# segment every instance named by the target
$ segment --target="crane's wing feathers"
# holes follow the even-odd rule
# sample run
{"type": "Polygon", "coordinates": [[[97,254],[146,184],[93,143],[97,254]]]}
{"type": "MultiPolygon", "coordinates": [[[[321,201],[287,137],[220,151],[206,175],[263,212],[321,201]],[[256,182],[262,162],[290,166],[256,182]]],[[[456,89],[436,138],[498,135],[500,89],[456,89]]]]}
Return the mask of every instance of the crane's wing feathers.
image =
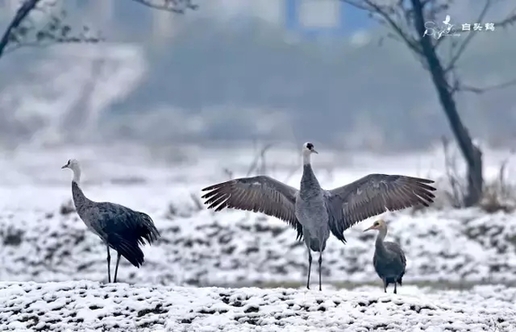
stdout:
{"type": "Polygon", "coordinates": [[[343,232],[350,227],[360,221],[387,211],[398,210],[418,205],[429,206],[435,197],[433,192],[435,188],[429,184],[433,183],[434,181],[427,179],[398,175],[374,174],[370,174],[349,184],[326,192],[328,203],[328,210],[330,217],[329,223],[331,231],[339,240],[344,241],[343,232]]]}
{"type": "Polygon", "coordinates": [[[401,248],[399,244],[394,242],[389,242],[385,241],[384,244],[384,245],[388,251],[396,255],[397,258],[399,259],[403,266],[406,266],[406,258],[404,252],[401,248]]]}
{"type": "Polygon", "coordinates": [[[275,217],[285,221],[296,230],[298,239],[302,238],[302,228],[295,214],[295,203],[298,190],[272,178],[267,176],[256,176],[254,177],[240,178],[213,185],[201,190],[208,192],[202,196],[209,209],[214,208],[216,212],[226,208],[233,208],[243,210],[263,213],[267,215],[275,217]]]}
{"type": "Polygon", "coordinates": [[[145,213],[139,212],[118,204],[103,202],[95,205],[99,233],[103,236],[108,244],[117,251],[135,266],[140,267],[144,260],[143,253],[138,245],[147,243],[152,244],[160,235],[151,217],[145,213]]]}

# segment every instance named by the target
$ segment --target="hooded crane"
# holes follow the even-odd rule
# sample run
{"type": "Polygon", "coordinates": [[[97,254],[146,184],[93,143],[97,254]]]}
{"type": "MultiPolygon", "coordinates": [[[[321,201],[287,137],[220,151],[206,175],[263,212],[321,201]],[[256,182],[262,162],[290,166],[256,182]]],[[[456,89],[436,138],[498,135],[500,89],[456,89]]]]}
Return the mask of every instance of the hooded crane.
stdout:
{"type": "Polygon", "coordinates": [[[309,290],[312,259],[311,250],[320,253],[318,262],[319,268],[319,290],[322,290],[321,277],[322,255],[331,232],[337,239],[345,243],[344,231],[358,222],[389,210],[398,210],[421,204],[427,206],[433,202],[435,188],[429,185],[435,181],[399,175],[370,174],[347,185],[330,190],[322,189],[311,167],[311,155],[317,152],[312,143],[308,142],[303,145],[303,172],[300,184],[300,191],[268,176],[258,176],[235,179],[207,187],[201,190],[207,192],[202,197],[208,207],[219,211],[225,208],[232,208],[262,213],[284,220],[297,231],[297,240],[303,239],[308,250],[308,267],[307,286],[309,290]]]}
{"type": "Polygon", "coordinates": [[[394,284],[394,294],[397,294],[397,284],[402,285],[402,279],[404,275],[406,267],[406,258],[404,253],[399,244],[392,242],[384,241],[387,233],[387,225],[383,219],[376,220],[372,226],[364,230],[364,232],[371,230],[378,230],[378,234],[376,240],[375,251],[373,259],[373,263],[375,270],[380,278],[382,279],[385,293],[387,292],[387,288],[391,283],[394,284]]]}
{"type": "Polygon", "coordinates": [[[96,202],[92,201],[85,196],[79,185],[81,173],[81,169],[77,160],[71,159],[61,169],[69,168],[73,171],[72,190],[73,201],[77,212],[79,216],[90,230],[99,236],[105,244],[107,248],[107,256],[108,282],[111,283],[110,261],[111,263],[110,247],[117,251],[117,258],[113,282],[116,282],[119,263],[121,256],[125,257],[130,263],[138,268],[144,263],[144,255],[139,245],[147,243],[152,244],[160,235],[153,222],[150,216],[144,213],[136,211],[118,204],[107,202],[96,202]]]}

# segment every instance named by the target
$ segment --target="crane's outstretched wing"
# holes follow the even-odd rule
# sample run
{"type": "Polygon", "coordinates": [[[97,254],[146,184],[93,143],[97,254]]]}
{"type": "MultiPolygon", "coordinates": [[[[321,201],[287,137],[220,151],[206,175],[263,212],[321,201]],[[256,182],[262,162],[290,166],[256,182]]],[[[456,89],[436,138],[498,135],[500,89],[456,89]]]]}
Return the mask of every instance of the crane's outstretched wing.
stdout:
{"type": "Polygon", "coordinates": [[[208,192],[201,197],[207,200],[203,203],[209,206],[207,208],[215,208],[215,211],[219,211],[225,208],[232,208],[249,211],[258,212],[284,220],[297,231],[297,238],[302,239],[302,228],[295,214],[295,203],[298,190],[272,178],[267,176],[257,176],[253,177],[240,178],[213,185],[201,190],[208,192]]]}
{"type": "Polygon", "coordinates": [[[387,211],[399,210],[421,204],[427,206],[432,203],[435,196],[432,192],[436,189],[428,184],[434,183],[434,181],[427,179],[397,175],[375,174],[370,174],[347,185],[330,190],[326,192],[328,203],[329,222],[332,233],[341,241],[345,241],[343,232],[350,227],[360,221],[387,211]]]}

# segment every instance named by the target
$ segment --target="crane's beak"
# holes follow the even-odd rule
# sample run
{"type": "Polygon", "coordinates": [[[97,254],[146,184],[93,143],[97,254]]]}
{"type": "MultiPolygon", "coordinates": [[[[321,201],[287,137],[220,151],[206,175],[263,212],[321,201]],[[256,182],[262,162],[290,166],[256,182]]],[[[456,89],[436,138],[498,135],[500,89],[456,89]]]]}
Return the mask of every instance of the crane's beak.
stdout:
{"type": "Polygon", "coordinates": [[[364,230],[363,232],[370,231],[368,230],[376,229],[374,225],[373,225],[369,227],[364,230]]]}
{"type": "Polygon", "coordinates": [[[314,149],[313,149],[310,151],[316,154],[318,154],[318,152],[314,149]]]}
{"type": "Polygon", "coordinates": [[[68,168],[68,165],[65,165],[60,168],[62,169],[68,168]]]}

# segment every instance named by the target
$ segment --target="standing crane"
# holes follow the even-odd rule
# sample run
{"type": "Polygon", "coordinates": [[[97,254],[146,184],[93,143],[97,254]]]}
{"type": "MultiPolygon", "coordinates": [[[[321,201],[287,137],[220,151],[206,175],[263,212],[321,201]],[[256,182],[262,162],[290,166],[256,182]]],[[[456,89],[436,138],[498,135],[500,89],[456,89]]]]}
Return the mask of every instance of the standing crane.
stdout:
{"type": "Polygon", "coordinates": [[[95,202],[87,198],[84,194],[79,185],[81,174],[81,169],[78,161],[74,159],[70,159],[61,169],[69,168],[73,171],[72,190],[73,201],[77,212],[79,216],[89,229],[94,233],[98,235],[107,247],[107,256],[108,282],[111,283],[111,275],[110,266],[111,260],[110,251],[110,247],[117,251],[117,258],[113,282],[116,282],[118,269],[121,256],[125,257],[130,263],[138,268],[144,263],[144,255],[139,245],[147,243],[152,244],[160,235],[149,215],[139,212],[118,204],[107,202],[95,202]]]}
{"type": "Polygon", "coordinates": [[[427,179],[398,175],[370,174],[347,185],[330,190],[322,189],[312,169],[310,156],[317,153],[312,143],[308,142],[303,145],[303,172],[300,184],[300,191],[268,176],[258,176],[235,179],[207,187],[201,190],[208,192],[201,197],[207,200],[203,203],[218,211],[229,208],[258,212],[284,220],[297,231],[297,239],[303,239],[308,250],[308,267],[307,286],[309,290],[312,259],[311,250],[319,253],[319,290],[322,290],[321,277],[322,255],[331,232],[336,238],[345,243],[344,231],[358,222],[389,210],[398,210],[421,204],[427,206],[433,202],[435,188],[429,185],[435,181],[427,179]]]}
{"type": "Polygon", "coordinates": [[[375,251],[373,259],[373,263],[375,270],[380,278],[382,279],[385,293],[387,292],[387,288],[391,283],[394,284],[394,294],[397,294],[397,284],[402,285],[402,279],[405,273],[406,265],[406,258],[404,252],[401,248],[400,245],[394,242],[384,241],[387,233],[387,225],[383,219],[379,219],[373,223],[373,225],[363,231],[365,232],[371,230],[377,230],[378,234],[376,240],[375,251]]]}

